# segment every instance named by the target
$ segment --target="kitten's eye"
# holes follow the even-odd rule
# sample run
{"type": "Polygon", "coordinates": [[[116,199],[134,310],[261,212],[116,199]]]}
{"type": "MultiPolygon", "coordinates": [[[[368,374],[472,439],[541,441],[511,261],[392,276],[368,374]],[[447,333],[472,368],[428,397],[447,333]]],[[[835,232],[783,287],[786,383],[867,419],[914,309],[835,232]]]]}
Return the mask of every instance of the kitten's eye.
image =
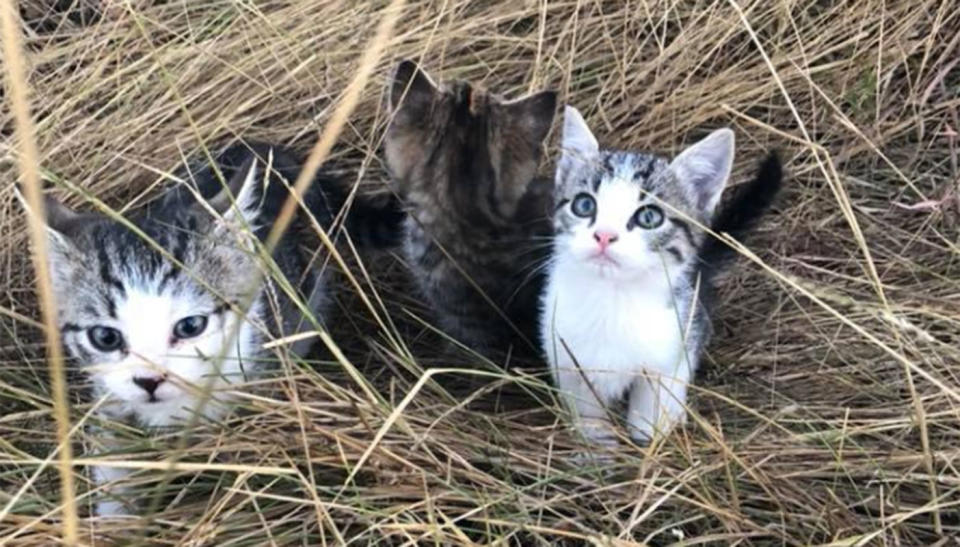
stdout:
{"type": "Polygon", "coordinates": [[[657,205],[643,205],[633,214],[632,223],[637,226],[644,229],[652,229],[660,226],[664,221],[664,215],[662,210],[657,205]]]}
{"type": "Polygon", "coordinates": [[[571,201],[571,210],[573,214],[579,217],[591,217],[595,215],[596,211],[596,203],[594,199],[591,195],[584,193],[580,193],[571,201]]]}
{"type": "Polygon", "coordinates": [[[197,315],[184,318],[180,320],[175,324],[173,332],[174,336],[178,339],[186,339],[198,336],[204,332],[208,323],[208,318],[204,315],[197,315]]]}
{"type": "Polygon", "coordinates": [[[100,326],[95,326],[88,329],[87,333],[90,343],[98,350],[104,352],[111,352],[120,349],[123,345],[123,336],[120,331],[112,327],[100,326]]]}

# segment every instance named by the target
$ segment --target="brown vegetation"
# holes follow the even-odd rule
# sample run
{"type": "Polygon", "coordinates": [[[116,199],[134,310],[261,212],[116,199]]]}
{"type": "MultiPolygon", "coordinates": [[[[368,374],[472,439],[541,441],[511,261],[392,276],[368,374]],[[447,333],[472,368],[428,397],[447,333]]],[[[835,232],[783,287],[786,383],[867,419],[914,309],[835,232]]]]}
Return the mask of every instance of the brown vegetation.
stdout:
{"type": "MultiPolygon", "coordinates": [[[[745,178],[767,148],[781,149],[790,175],[778,206],[722,286],[713,343],[695,388],[689,425],[650,449],[625,445],[609,459],[587,464],[541,369],[471,364],[452,373],[423,325],[427,312],[403,284],[403,266],[387,256],[350,271],[377,314],[357,299],[353,282],[342,281],[332,343],[345,351],[312,364],[290,363],[271,394],[248,399],[249,411],[223,426],[204,427],[172,455],[163,439],[143,441],[115,458],[146,467],[168,456],[184,465],[158,484],[156,471],[142,471],[145,495],[163,493],[145,524],[88,519],[87,451],[95,448],[81,427],[73,435],[81,542],[107,544],[137,535],[147,542],[200,545],[333,544],[344,542],[544,545],[558,543],[926,545],[960,532],[960,260],[958,142],[960,98],[960,4],[953,1],[768,2],[764,1],[409,1],[365,85],[350,88],[386,10],[387,2],[297,1],[111,2],[72,18],[39,0],[22,1],[22,28],[41,172],[71,204],[92,208],[91,196],[118,210],[144,202],[183,156],[238,134],[311,149],[339,105],[357,101],[330,160],[366,193],[389,190],[377,152],[386,120],[381,88],[393,63],[410,56],[443,78],[469,78],[511,97],[549,86],[582,110],[605,145],[673,152],[719,125],[733,126],[738,138],[736,181],[745,178]]],[[[53,397],[43,351],[24,216],[12,193],[19,155],[8,91],[3,94],[0,199],[0,544],[47,545],[60,541],[63,517],[56,468],[53,397]]],[[[71,374],[71,424],[83,423],[91,404],[79,401],[81,378],[71,374]]]]}

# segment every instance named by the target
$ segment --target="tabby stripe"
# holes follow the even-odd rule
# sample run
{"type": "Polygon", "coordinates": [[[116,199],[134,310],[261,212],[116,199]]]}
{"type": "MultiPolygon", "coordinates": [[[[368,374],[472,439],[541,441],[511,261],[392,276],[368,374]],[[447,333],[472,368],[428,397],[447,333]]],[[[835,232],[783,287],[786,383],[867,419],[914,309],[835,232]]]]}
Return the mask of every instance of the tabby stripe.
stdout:
{"type": "Polygon", "coordinates": [[[112,296],[108,292],[104,292],[102,295],[104,302],[107,307],[107,312],[110,317],[117,320],[117,308],[116,303],[112,296]]]}
{"type": "Polygon", "coordinates": [[[634,180],[646,180],[651,176],[655,162],[653,158],[647,157],[649,158],[645,158],[645,163],[642,167],[638,166],[634,174],[634,180]]]}
{"type": "Polygon", "coordinates": [[[696,247],[696,243],[693,237],[693,235],[688,223],[680,219],[670,217],[669,219],[671,223],[678,227],[684,234],[687,240],[691,247],[696,247]]]}
{"type": "Polygon", "coordinates": [[[98,257],[100,264],[99,273],[103,282],[116,290],[121,296],[125,297],[126,295],[125,287],[113,274],[110,267],[111,262],[104,247],[98,247],[98,257]]]}

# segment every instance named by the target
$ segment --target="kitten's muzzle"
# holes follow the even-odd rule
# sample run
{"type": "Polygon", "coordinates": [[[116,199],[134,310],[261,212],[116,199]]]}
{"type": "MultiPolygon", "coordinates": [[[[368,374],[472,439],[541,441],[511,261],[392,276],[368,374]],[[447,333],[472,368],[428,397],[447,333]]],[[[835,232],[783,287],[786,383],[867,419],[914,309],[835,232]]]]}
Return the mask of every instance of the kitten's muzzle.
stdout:
{"type": "Polygon", "coordinates": [[[155,392],[160,385],[165,382],[165,378],[161,376],[135,376],[133,379],[133,383],[148,393],[151,402],[156,401],[155,392]]]}
{"type": "Polygon", "coordinates": [[[618,240],[619,236],[616,232],[608,230],[598,230],[594,232],[593,236],[599,247],[601,252],[604,252],[610,245],[618,240]]]}

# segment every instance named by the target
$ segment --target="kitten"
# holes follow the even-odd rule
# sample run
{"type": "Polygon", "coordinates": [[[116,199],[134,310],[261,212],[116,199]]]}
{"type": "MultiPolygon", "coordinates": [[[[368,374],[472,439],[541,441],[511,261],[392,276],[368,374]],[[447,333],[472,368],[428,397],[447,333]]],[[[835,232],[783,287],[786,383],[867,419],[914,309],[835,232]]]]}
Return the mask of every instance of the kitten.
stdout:
{"type": "Polygon", "coordinates": [[[542,345],[560,389],[572,403],[577,426],[588,439],[605,444],[616,442],[606,407],[628,393],[627,425],[632,438],[644,443],[685,419],[686,392],[709,336],[708,314],[701,303],[712,290],[712,278],[722,264],[736,253],[725,244],[699,230],[695,223],[741,238],[771,202],[780,188],[781,170],[778,158],[771,153],[753,182],[741,187],[728,205],[716,213],[718,202],[730,173],[734,155],[734,133],[722,128],[684,150],[674,161],[643,153],[602,150],[577,109],[567,106],[564,119],[562,152],[556,172],[555,244],[542,304],[542,345]]]}
{"type": "MultiPolygon", "coordinates": [[[[268,366],[270,359],[262,345],[269,337],[297,334],[303,315],[273,277],[261,278],[260,271],[276,271],[289,282],[298,297],[322,324],[327,304],[323,274],[295,242],[299,219],[274,250],[272,258],[277,268],[267,269],[254,247],[269,231],[299,171],[301,162],[289,151],[261,144],[238,144],[228,148],[216,161],[222,180],[210,165],[198,162],[179,174],[186,183],[172,188],[157,201],[127,219],[147,240],[120,222],[98,214],[74,212],[51,197],[46,198],[49,257],[63,343],[71,359],[91,379],[95,398],[107,398],[100,411],[101,417],[151,428],[181,425],[195,417],[215,421],[223,417],[231,399],[228,389],[268,366]]],[[[304,200],[320,225],[329,226],[335,212],[329,196],[335,181],[317,178],[304,200]]],[[[100,515],[126,514],[128,510],[120,488],[96,504],[100,515]]],[[[98,485],[126,476],[129,471],[101,466],[92,471],[98,485]]],[[[288,349],[303,357],[313,340],[300,340],[288,349]]],[[[108,448],[118,443],[106,433],[101,441],[108,448]]],[[[368,222],[371,214],[361,208],[360,220],[368,222]]],[[[381,217],[387,222],[398,220],[388,212],[381,217]]],[[[303,330],[313,330],[313,325],[304,323],[303,330]]],[[[375,245],[385,241],[373,237],[375,245]]]]}
{"type": "Polygon", "coordinates": [[[555,111],[556,93],[547,90],[511,102],[461,81],[439,86],[411,60],[399,64],[389,85],[388,96],[392,119],[386,134],[384,147],[386,164],[410,214],[405,226],[404,251],[417,283],[437,317],[441,329],[456,340],[477,350],[504,349],[508,342],[526,337],[527,347],[535,348],[538,297],[543,283],[537,267],[549,252],[546,240],[551,231],[552,180],[535,178],[542,144],[551,126],[555,111]]]}

